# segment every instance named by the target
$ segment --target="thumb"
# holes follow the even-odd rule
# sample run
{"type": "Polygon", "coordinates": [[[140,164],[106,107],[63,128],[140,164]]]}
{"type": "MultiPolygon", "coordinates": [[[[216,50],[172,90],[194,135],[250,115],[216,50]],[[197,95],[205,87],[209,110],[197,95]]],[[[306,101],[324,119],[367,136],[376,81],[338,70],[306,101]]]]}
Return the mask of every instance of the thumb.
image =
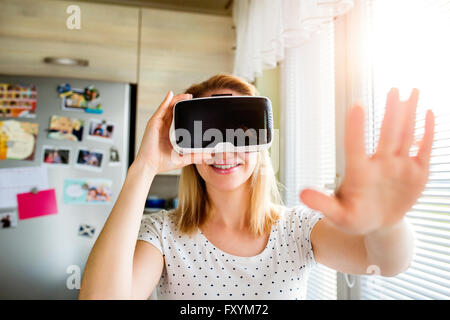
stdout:
{"type": "Polygon", "coordinates": [[[300,192],[300,198],[303,203],[310,208],[317,211],[320,211],[321,213],[332,221],[338,221],[342,211],[338,200],[333,196],[329,196],[325,194],[315,190],[311,189],[305,189],[300,192]]]}

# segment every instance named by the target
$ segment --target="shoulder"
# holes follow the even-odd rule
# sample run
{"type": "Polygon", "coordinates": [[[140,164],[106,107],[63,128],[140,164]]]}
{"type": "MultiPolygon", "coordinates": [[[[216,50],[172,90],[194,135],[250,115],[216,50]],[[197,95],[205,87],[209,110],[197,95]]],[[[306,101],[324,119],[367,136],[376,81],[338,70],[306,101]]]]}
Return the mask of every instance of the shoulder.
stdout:
{"type": "Polygon", "coordinates": [[[159,230],[159,231],[163,231],[163,229],[172,228],[174,227],[174,211],[172,210],[166,210],[164,209],[159,211],[150,213],[146,213],[144,214],[141,222],[142,224],[151,225],[151,227],[160,229],[159,230]]]}
{"type": "Polygon", "coordinates": [[[284,207],[282,212],[281,219],[280,223],[284,224],[291,229],[297,228],[298,229],[308,229],[306,228],[312,229],[316,222],[317,222],[323,218],[323,216],[321,212],[313,210],[306,206],[302,204],[296,206],[290,207],[284,207]]]}
{"type": "Polygon", "coordinates": [[[168,214],[168,211],[164,210],[160,210],[160,211],[149,213],[144,213],[141,223],[144,225],[147,225],[151,227],[159,229],[159,231],[162,231],[162,228],[166,222],[168,214]]]}
{"type": "Polygon", "coordinates": [[[301,219],[305,218],[306,219],[310,217],[317,216],[322,216],[322,213],[318,211],[312,209],[303,204],[299,204],[299,205],[289,207],[287,206],[281,206],[281,218],[285,220],[289,220],[301,218],[301,219]]]}
{"type": "Polygon", "coordinates": [[[168,211],[163,209],[163,210],[158,211],[149,213],[144,213],[143,218],[143,220],[147,221],[158,222],[162,222],[166,216],[168,212],[168,211]]]}
{"type": "Polygon", "coordinates": [[[150,213],[145,213],[142,218],[140,227],[138,235],[138,240],[145,240],[154,244],[162,250],[162,246],[160,242],[155,243],[155,241],[160,241],[166,237],[173,232],[172,227],[173,229],[174,225],[171,219],[171,215],[170,211],[164,210],[159,211],[150,213]]]}

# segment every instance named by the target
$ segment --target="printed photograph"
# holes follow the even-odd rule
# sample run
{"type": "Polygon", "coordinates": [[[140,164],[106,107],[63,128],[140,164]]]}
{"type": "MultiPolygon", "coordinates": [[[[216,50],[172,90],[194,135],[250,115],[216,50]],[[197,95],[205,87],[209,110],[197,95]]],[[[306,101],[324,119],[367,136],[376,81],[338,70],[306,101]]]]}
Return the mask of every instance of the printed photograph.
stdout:
{"type": "Polygon", "coordinates": [[[99,141],[112,141],[114,129],[114,124],[110,122],[104,120],[102,121],[95,119],[93,119],[89,121],[89,136],[87,136],[91,139],[95,139],[99,141]]]}
{"type": "Polygon", "coordinates": [[[104,156],[102,151],[96,150],[92,151],[85,148],[80,148],[77,155],[76,166],[84,168],[94,169],[100,170],[104,156]]]}
{"type": "Polygon", "coordinates": [[[112,200],[112,181],[107,179],[66,179],[64,182],[64,203],[69,204],[93,204],[110,203],[112,200]]]}
{"type": "Polygon", "coordinates": [[[59,147],[45,146],[43,148],[43,162],[44,164],[55,165],[68,165],[70,160],[70,156],[71,150],[70,148],[59,147]]]}
{"type": "Polygon", "coordinates": [[[12,228],[17,226],[17,216],[16,212],[2,212],[4,213],[0,213],[0,228],[4,229],[7,228],[12,228]]]}
{"type": "Polygon", "coordinates": [[[84,125],[84,121],[82,120],[61,116],[55,115],[51,117],[49,129],[48,138],[53,139],[59,140],[82,141],[83,131],[84,125]]]}
{"type": "Polygon", "coordinates": [[[87,106],[87,102],[84,95],[84,90],[80,89],[72,89],[64,95],[62,95],[62,109],[66,111],[84,111],[87,106]]]}
{"type": "Polygon", "coordinates": [[[70,84],[65,83],[59,85],[57,89],[62,102],[62,110],[67,111],[82,111],[90,113],[98,114],[102,114],[103,112],[99,90],[95,86],[91,85],[88,86],[83,89],[72,88],[70,84]]]}

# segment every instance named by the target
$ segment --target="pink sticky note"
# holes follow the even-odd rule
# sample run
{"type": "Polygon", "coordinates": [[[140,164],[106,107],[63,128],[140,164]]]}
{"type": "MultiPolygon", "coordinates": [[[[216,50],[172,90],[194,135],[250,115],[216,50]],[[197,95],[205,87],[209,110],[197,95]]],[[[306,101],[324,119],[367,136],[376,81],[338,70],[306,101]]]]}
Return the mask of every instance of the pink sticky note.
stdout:
{"type": "Polygon", "coordinates": [[[30,192],[28,193],[17,194],[18,212],[19,219],[21,220],[59,213],[58,212],[56,198],[54,189],[50,189],[48,190],[44,190],[34,194],[30,192]]]}

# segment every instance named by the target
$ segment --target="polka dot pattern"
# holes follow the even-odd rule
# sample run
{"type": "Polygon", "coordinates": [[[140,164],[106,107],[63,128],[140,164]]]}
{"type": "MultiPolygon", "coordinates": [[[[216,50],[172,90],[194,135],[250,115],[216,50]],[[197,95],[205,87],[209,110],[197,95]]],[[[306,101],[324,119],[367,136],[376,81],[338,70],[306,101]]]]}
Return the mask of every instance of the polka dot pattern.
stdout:
{"type": "Polygon", "coordinates": [[[252,257],[241,257],[232,255],[222,251],[209,242],[200,230],[192,237],[179,233],[173,221],[173,213],[163,210],[159,212],[145,215],[141,223],[138,239],[149,242],[162,252],[165,262],[163,273],[156,288],[158,299],[296,299],[305,299],[307,279],[311,268],[316,264],[310,240],[310,234],[314,224],[323,217],[321,213],[312,210],[304,206],[298,206],[293,208],[285,207],[283,216],[272,229],[267,245],[261,253],[252,257]]]}

